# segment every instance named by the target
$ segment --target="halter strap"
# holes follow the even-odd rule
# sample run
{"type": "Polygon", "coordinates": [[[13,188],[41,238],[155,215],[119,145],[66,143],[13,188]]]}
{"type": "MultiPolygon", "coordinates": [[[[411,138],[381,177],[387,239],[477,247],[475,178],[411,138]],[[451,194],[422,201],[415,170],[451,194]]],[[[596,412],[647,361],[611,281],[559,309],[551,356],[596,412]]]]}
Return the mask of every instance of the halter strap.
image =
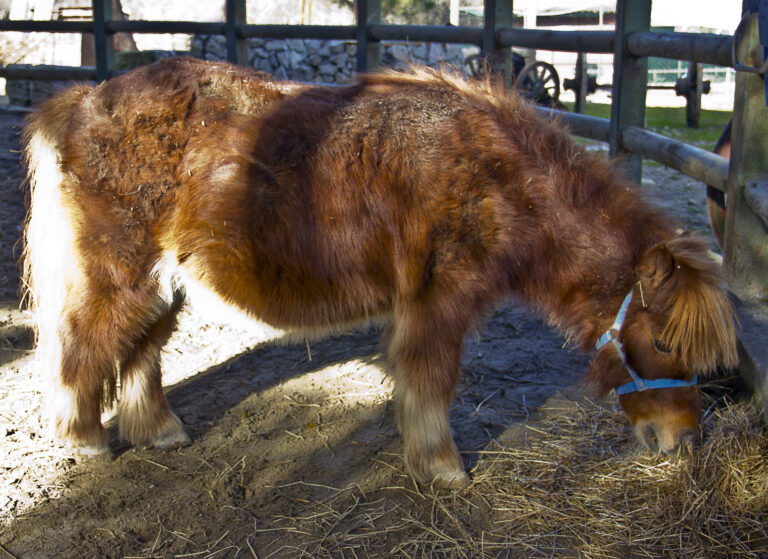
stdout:
{"type": "MultiPolygon", "coordinates": [[[[629,306],[631,302],[633,294],[632,289],[624,299],[621,305],[613,324],[611,326],[606,332],[602,334],[596,343],[596,349],[600,349],[609,342],[620,343],[614,335],[614,330],[618,334],[623,326],[629,306]]],[[[619,346],[619,352],[623,359],[624,356],[619,346]]]]}
{"type": "Polygon", "coordinates": [[[628,363],[623,349],[623,345],[618,336],[623,326],[632,297],[634,291],[630,290],[621,305],[614,322],[608,330],[600,336],[596,343],[597,351],[609,343],[614,346],[626,369],[633,380],[616,388],[615,391],[618,396],[634,392],[642,392],[651,389],[657,389],[692,386],[696,385],[698,379],[696,374],[689,380],[664,378],[651,380],[643,380],[628,363]]]}
{"type": "Polygon", "coordinates": [[[681,379],[670,379],[666,378],[651,380],[641,380],[628,366],[627,368],[635,380],[618,387],[614,390],[618,396],[634,392],[641,392],[650,389],[657,389],[681,387],[696,386],[699,377],[695,374],[690,381],[681,379]],[[640,388],[638,384],[638,379],[645,388],[640,388]]]}

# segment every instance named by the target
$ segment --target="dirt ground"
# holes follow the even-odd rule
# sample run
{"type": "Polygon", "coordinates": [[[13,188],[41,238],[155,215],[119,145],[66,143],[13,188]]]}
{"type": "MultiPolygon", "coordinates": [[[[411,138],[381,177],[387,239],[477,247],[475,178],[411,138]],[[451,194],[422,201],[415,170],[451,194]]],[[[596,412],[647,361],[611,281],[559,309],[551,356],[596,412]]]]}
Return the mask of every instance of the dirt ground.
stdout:
{"type": "MultiPolygon", "coordinates": [[[[412,518],[430,514],[430,502],[403,471],[401,443],[392,419],[391,384],[382,368],[376,328],[305,344],[274,343],[277,334],[257,327],[239,328],[206,320],[185,309],[179,327],[163,355],[164,378],[170,403],[185,425],[193,445],[176,451],[136,450],[119,441],[112,428],[114,457],[81,462],[50,439],[43,420],[46,401],[33,360],[29,317],[18,306],[17,240],[24,210],[17,136],[24,115],[6,110],[0,113],[0,251],[0,557],[311,557],[318,538],[329,541],[340,533],[369,532],[368,544],[360,553],[340,547],[329,554],[334,557],[393,556],[398,533],[374,529],[383,517],[412,518]],[[320,536],[303,531],[291,520],[320,516],[330,506],[342,511],[320,536]],[[352,526],[343,511],[359,511],[352,526]]],[[[563,340],[513,301],[490,316],[482,329],[467,341],[463,365],[464,376],[451,411],[455,437],[469,469],[481,462],[490,442],[509,439],[558,391],[574,396],[588,357],[562,349],[563,340]]],[[[643,184],[693,230],[707,231],[702,184],[657,166],[648,166],[643,184]]]]}

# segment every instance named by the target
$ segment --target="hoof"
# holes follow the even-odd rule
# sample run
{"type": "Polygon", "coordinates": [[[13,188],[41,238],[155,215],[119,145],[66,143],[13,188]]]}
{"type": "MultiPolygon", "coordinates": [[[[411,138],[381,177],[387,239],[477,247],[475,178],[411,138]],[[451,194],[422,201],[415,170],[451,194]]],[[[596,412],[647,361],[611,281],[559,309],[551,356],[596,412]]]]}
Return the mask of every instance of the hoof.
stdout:
{"type": "Polygon", "coordinates": [[[180,421],[174,414],[172,420],[168,421],[167,427],[156,437],[152,440],[150,446],[158,449],[169,450],[180,448],[191,444],[191,440],[184,430],[180,421]]]}
{"type": "Polygon", "coordinates": [[[76,458],[89,459],[111,458],[112,452],[107,444],[101,444],[99,445],[70,445],[69,450],[74,454],[76,458]]]}
{"type": "Polygon", "coordinates": [[[180,448],[191,444],[191,439],[181,428],[179,431],[167,433],[154,439],[151,444],[152,447],[160,449],[169,450],[180,448]]]}
{"type": "Polygon", "coordinates": [[[76,458],[85,459],[91,459],[104,457],[109,458],[113,455],[108,442],[107,432],[102,428],[86,437],[74,437],[70,432],[63,432],[63,429],[53,428],[51,435],[52,441],[62,444],[65,450],[70,453],[76,458]]]}
{"type": "Polygon", "coordinates": [[[470,479],[466,472],[462,470],[453,470],[440,472],[435,475],[431,485],[436,488],[450,490],[456,490],[466,488],[470,483],[470,479]]]}

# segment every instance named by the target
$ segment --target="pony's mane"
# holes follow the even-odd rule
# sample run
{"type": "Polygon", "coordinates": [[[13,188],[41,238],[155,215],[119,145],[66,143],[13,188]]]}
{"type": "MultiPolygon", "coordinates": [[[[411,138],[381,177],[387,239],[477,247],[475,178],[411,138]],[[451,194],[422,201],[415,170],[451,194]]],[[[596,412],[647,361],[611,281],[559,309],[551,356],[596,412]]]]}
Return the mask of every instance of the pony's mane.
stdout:
{"type": "Polygon", "coordinates": [[[500,80],[495,80],[488,77],[475,80],[469,80],[456,72],[445,68],[437,69],[421,66],[411,66],[404,70],[389,69],[373,74],[368,74],[361,76],[360,83],[365,86],[414,86],[424,88],[434,88],[447,89],[455,92],[465,99],[469,104],[487,109],[490,114],[513,114],[518,119],[538,118],[533,105],[515,92],[504,87],[500,80]]]}
{"type": "Polygon", "coordinates": [[[563,126],[557,118],[549,118],[538,113],[533,103],[521,96],[516,90],[506,88],[501,80],[494,79],[489,71],[484,78],[471,80],[448,68],[437,69],[421,66],[410,66],[404,70],[389,69],[373,74],[366,74],[360,77],[359,83],[364,86],[409,86],[449,90],[460,96],[468,105],[476,107],[488,115],[494,117],[507,131],[511,123],[514,127],[515,133],[526,137],[529,132],[545,133],[566,137],[571,144],[567,128],[563,126]],[[545,121],[554,126],[524,126],[528,123],[545,121]]]}
{"type": "Polygon", "coordinates": [[[387,70],[374,74],[362,75],[359,83],[363,86],[393,87],[408,86],[425,89],[438,89],[451,92],[461,98],[467,106],[476,108],[479,114],[493,122],[516,147],[530,154],[543,170],[551,174],[576,171],[575,166],[581,174],[587,169],[589,177],[570,175],[561,185],[566,187],[585,188],[585,182],[595,182],[599,176],[601,185],[612,183],[626,183],[615,165],[602,156],[588,153],[573,142],[569,129],[558,117],[545,116],[537,112],[533,103],[518,94],[516,90],[505,87],[501,80],[493,79],[490,72],[486,72],[485,78],[469,80],[456,72],[446,68],[438,69],[420,66],[412,66],[404,70],[387,70]],[[574,165],[578,159],[580,164],[574,165]]]}
{"type": "Polygon", "coordinates": [[[709,255],[707,243],[702,239],[690,236],[681,236],[667,242],[666,246],[674,258],[677,273],[682,275],[668,303],[669,318],[662,334],[664,342],[677,350],[683,365],[695,371],[708,372],[714,371],[719,365],[729,368],[735,367],[738,361],[733,307],[723,287],[725,280],[721,266],[709,255]]]}

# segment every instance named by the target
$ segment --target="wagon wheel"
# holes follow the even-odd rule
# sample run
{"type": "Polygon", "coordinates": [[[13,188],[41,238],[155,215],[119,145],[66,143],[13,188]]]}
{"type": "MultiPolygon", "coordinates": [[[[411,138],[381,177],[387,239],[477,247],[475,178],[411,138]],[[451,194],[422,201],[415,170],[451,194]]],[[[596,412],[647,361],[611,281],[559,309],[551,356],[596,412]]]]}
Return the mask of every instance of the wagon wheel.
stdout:
{"type": "Polygon", "coordinates": [[[549,63],[536,61],[526,65],[520,72],[515,81],[515,87],[527,98],[542,106],[553,107],[559,104],[560,84],[559,77],[555,68],[549,63]]]}
{"type": "MultiPolygon", "coordinates": [[[[712,232],[719,246],[723,248],[723,242],[725,225],[726,205],[726,194],[707,184],[706,190],[707,196],[706,202],[708,215],[712,232]]],[[[714,149],[714,153],[730,159],[731,145],[731,128],[732,122],[729,121],[722,133],[714,149]]]]}
{"type": "Polygon", "coordinates": [[[485,74],[485,65],[486,67],[485,59],[479,54],[473,54],[466,57],[464,61],[465,70],[468,76],[472,78],[479,79],[483,78],[485,74]]]}

